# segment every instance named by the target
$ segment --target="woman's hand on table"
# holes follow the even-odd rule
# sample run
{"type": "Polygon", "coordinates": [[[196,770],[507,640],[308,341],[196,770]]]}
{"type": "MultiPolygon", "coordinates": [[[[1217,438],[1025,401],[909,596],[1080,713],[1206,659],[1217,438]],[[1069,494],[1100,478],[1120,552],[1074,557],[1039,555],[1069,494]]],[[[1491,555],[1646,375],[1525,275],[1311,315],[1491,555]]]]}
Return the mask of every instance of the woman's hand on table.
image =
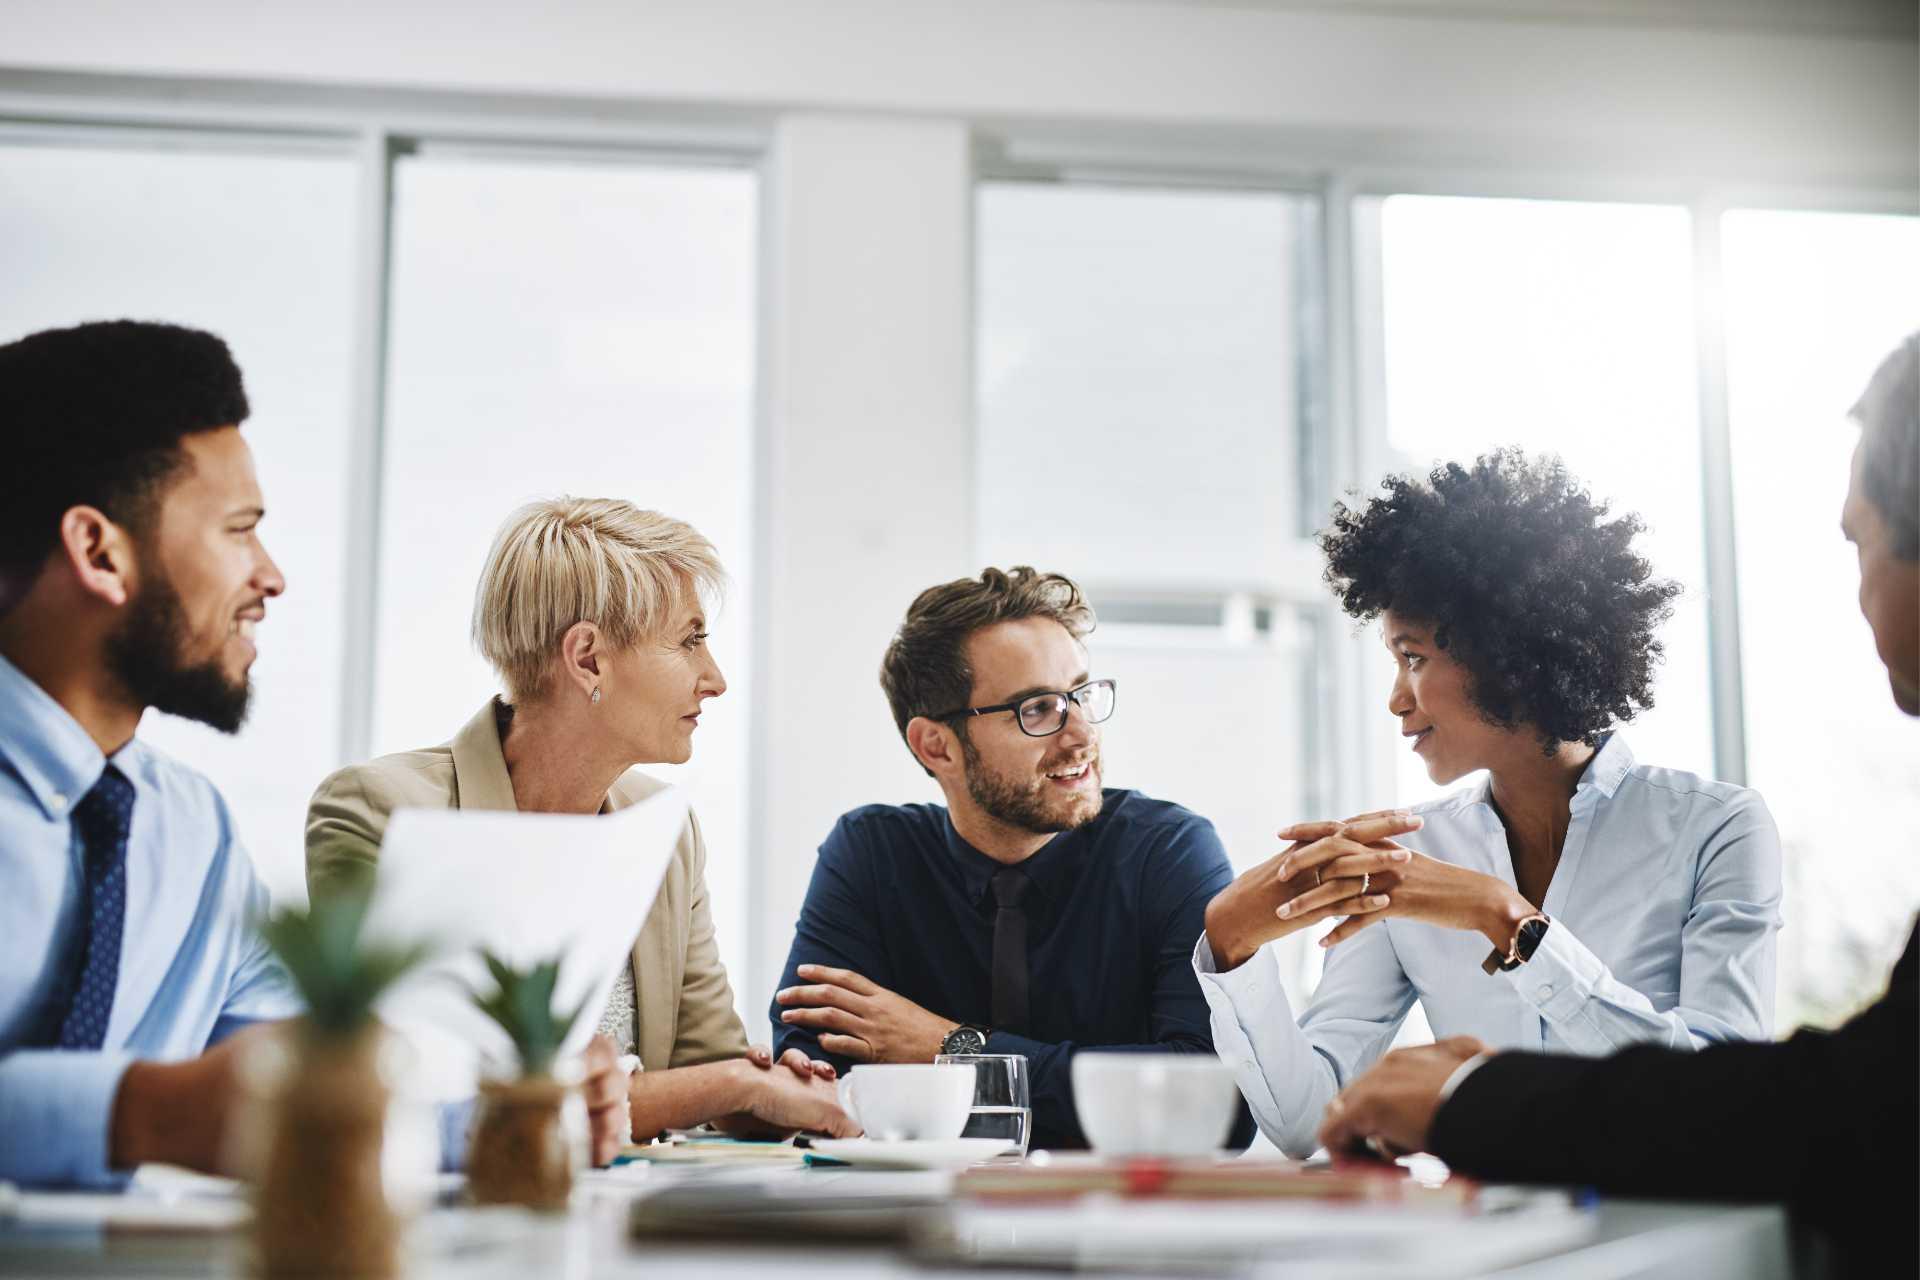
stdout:
{"type": "MultiPolygon", "coordinates": [[[[837,1079],[837,1071],[831,1063],[809,1058],[801,1049],[788,1049],[779,1059],[779,1066],[791,1071],[801,1080],[819,1079],[831,1083],[837,1079]]],[[[775,1064],[771,1049],[762,1045],[755,1045],[750,1047],[746,1056],[750,1063],[764,1070],[771,1070],[775,1064]]]]}
{"type": "Polygon", "coordinates": [[[1205,931],[1218,969],[1225,972],[1245,963],[1263,944],[1334,916],[1366,918],[1388,907],[1396,875],[1414,855],[1393,839],[1420,829],[1421,819],[1401,809],[1363,815],[1346,821],[1301,823],[1283,829],[1278,835],[1292,843],[1278,855],[1242,874],[1207,905],[1205,931]]]}
{"type": "Polygon", "coordinates": [[[809,1063],[803,1068],[789,1060],[806,1056],[798,1050],[790,1050],[776,1063],[769,1057],[764,1064],[754,1061],[751,1051],[748,1058],[733,1062],[733,1123],[721,1126],[740,1137],[746,1130],[764,1136],[784,1136],[797,1132],[819,1133],[834,1137],[858,1137],[862,1131],[839,1106],[831,1065],[809,1063]],[[826,1067],[824,1075],[815,1067],[826,1067]]]}

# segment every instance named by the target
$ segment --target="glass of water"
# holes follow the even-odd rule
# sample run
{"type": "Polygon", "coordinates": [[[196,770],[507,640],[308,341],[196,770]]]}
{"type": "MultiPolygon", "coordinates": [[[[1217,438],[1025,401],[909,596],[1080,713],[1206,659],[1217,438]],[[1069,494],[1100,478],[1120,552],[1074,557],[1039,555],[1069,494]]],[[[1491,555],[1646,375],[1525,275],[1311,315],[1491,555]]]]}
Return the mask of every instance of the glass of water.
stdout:
{"type": "Polygon", "coordinates": [[[1004,1138],[1022,1158],[1027,1154],[1031,1127],[1031,1107],[1028,1061],[1024,1055],[992,1055],[944,1054],[936,1057],[936,1063],[973,1066],[976,1072],[975,1097],[963,1138],[1004,1138]]]}

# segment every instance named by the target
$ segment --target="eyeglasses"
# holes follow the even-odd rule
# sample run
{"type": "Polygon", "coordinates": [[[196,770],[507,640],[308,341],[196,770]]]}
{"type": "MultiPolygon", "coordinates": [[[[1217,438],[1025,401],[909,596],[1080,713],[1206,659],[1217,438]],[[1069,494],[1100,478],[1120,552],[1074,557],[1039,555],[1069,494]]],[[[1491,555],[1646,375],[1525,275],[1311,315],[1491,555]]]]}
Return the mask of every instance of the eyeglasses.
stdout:
{"type": "Polygon", "coordinates": [[[979,716],[1002,712],[1014,712],[1020,732],[1033,737],[1047,737],[1059,732],[1066,726],[1072,705],[1079,704],[1088,723],[1101,723],[1111,717],[1116,705],[1116,682],[1110,678],[1090,682],[1068,692],[1044,692],[1030,695],[1017,701],[978,708],[962,708],[930,717],[942,721],[964,716],[979,716]]]}

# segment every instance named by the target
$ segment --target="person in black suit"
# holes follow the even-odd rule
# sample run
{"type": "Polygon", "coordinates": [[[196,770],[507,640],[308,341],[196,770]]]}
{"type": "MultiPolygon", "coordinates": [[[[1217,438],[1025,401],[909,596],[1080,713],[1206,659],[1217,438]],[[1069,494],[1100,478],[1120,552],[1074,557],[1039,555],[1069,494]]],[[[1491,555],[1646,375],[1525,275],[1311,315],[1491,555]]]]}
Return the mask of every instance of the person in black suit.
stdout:
{"type": "MultiPolygon", "coordinates": [[[[1835,1031],[1802,1030],[1781,1044],[1722,1044],[1691,1055],[1644,1046],[1599,1059],[1519,1053],[1490,1054],[1470,1036],[1391,1054],[1329,1103],[1319,1137],[1330,1152],[1429,1150],[1458,1172],[1492,1181],[1587,1185],[1613,1194],[1783,1202],[1798,1225],[1826,1238],[1839,1274],[1916,1275],[1916,1209],[1920,1202],[1920,931],[1917,927],[1878,1002],[1835,1031]]],[[[1881,365],[1852,414],[1863,428],[1841,526],[1859,553],[1860,599],[1900,709],[1920,716],[1920,334],[1913,335],[1881,365]]]]}

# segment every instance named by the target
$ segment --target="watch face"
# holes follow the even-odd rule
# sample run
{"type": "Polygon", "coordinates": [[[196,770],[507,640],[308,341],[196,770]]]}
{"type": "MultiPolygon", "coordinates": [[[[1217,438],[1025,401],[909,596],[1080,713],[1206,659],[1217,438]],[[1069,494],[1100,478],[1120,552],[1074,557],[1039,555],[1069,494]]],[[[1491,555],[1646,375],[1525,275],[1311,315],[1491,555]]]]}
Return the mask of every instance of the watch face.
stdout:
{"type": "Polygon", "coordinates": [[[949,1034],[942,1046],[942,1052],[946,1054],[977,1054],[983,1051],[985,1046],[985,1037],[979,1029],[971,1026],[961,1026],[949,1034]]]}

